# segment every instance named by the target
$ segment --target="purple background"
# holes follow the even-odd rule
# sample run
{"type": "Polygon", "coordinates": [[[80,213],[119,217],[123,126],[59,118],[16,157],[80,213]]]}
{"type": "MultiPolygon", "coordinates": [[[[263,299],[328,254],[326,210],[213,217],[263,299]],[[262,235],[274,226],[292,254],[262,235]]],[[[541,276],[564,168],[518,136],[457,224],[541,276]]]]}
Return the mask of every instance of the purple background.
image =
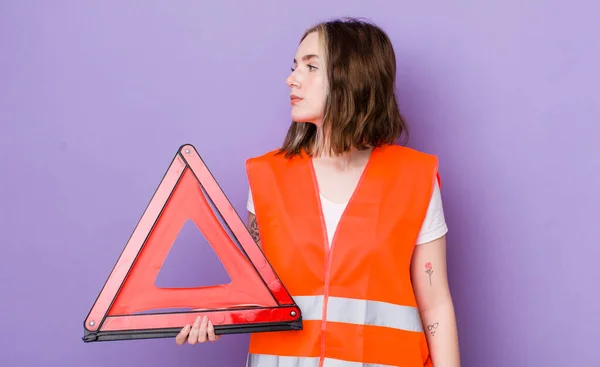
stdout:
{"type": "MultiPolygon", "coordinates": [[[[351,1],[253,2],[141,1],[53,2],[15,1],[0,3],[0,345],[0,366],[242,366],[247,349],[247,335],[225,336],[218,343],[179,347],[170,339],[83,344],[82,339],[84,318],[180,144],[194,143],[243,219],[247,189],[244,160],[279,146],[289,122],[288,88],[284,84],[301,31],[317,21],[335,16],[365,16],[383,26],[394,42],[398,58],[398,85],[401,107],[412,128],[411,146],[439,155],[449,233],[448,244],[449,275],[458,318],[463,366],[599,366],[600,297],[598,283],[600,183],[599,3],[592,1],[457,1],[417,2],[351,1]]],[[[216,272],[211,281],[223,279],[222,268],[210,261],[215,255],[190,245],[193,231],[185,231],[182,243],[163,270],[164,282],[196,282],[195,276],[216,272]]]]}

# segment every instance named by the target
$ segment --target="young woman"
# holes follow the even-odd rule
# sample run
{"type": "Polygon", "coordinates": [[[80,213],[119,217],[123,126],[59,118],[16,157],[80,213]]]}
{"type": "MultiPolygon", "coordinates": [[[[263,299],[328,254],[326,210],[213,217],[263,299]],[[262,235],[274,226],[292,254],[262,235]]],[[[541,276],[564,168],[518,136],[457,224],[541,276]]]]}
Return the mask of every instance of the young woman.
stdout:
{"type": "MultiPolygon", "coordinates": [[[[247,169],[250,184],[248,224],[250,231],[302,311],[303,331],[255,333],[251,335],[248,362],[250,367],[354,367],[417,366],[456,367],[460,365],[455,315],[446,275],[446,227],[441,200],[437,158],[395,143],[406,131],[406,125],[399,112],[395,92],[396,58],[388,36],[375,25],[354,19],[343,19],[322,23],[306,31],[297,50],[292,71],[287,80],[290,90],[292,124],[281,148],[248,160],[247,169]]],[[[178,344],[218,340],[210,321],[197,319],[195,324],[186,326],[176,338],[178,344]]]]}

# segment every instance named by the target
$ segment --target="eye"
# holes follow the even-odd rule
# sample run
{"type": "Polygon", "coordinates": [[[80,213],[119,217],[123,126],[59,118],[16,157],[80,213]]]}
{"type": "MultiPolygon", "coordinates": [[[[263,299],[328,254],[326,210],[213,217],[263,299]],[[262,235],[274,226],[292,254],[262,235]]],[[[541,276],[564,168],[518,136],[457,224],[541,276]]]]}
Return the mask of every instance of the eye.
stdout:
{"type": "Polygon", "coordinates": [[[307,65],[310,71],[318,70],[316,69],[318,68],[312,65],[307,65]]]}
{"type": "Polygon", "coordinates": [[[295,70],[296,69],[292,67],[291,69],[290,67],[291,72],[294,72],[295,70]]]}

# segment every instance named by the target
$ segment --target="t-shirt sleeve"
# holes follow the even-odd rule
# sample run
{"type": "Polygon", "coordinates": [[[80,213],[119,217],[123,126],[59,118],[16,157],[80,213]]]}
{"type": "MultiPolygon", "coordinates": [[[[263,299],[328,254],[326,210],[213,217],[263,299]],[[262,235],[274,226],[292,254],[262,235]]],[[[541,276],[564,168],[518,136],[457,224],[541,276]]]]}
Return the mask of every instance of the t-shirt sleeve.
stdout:
{"type": "Polygon", "coordinates": [[[247,202],[247,209],[250,213],[255,214],[255,210],[253,201],[251,189],[249,189],[248,197],[247,202]]]}
{"type": "Polygon", "coordinates": [[[432,241],[441,237],[449,231],[445,220],[439,183],[436,181],[432,195],[426,215],[417,239],[417,245],[423,244],[432,241]]]}

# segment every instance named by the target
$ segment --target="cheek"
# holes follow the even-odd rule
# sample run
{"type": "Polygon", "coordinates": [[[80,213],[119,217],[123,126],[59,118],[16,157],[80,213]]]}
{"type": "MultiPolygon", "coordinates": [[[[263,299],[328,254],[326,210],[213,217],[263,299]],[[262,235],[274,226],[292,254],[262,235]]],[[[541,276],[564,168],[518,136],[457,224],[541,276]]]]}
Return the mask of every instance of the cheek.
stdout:
{"type": "Polygon", "coordinates": [[[328,84],[326,79],[325,79],[323,80],[322,80],[319,86],[319,97],[322,104],[323,106],[325,103],[325,102],[328,92],[328,84]]]}
{"type": "Polygon", "coordinates": [[[313,113],[318,114],[322,113],[325,103],[325,96],[326,98],[325,92],[319,89],[320,90],[316,90],[312,93],[308,103],[310,110],[313,113]]]}
{"type": "Polygon", "coordinates": [[[314,79],[310,86],[311,91],[310,94],[310,102],[313,107],[322,107],[325,102],[327,91],[327,87],[325,83],[322,78],[318,77],[314,79]]]}
{"type": "Polygon", "coordinates": [[[303,103],[292,109],[292,117],[296,120],[315,122],[322,118],[327,91],[326,81],[319,75],[313,75],[313,78],[307,78],[302,85],[305,90],[305,100],[303,103]]]}

